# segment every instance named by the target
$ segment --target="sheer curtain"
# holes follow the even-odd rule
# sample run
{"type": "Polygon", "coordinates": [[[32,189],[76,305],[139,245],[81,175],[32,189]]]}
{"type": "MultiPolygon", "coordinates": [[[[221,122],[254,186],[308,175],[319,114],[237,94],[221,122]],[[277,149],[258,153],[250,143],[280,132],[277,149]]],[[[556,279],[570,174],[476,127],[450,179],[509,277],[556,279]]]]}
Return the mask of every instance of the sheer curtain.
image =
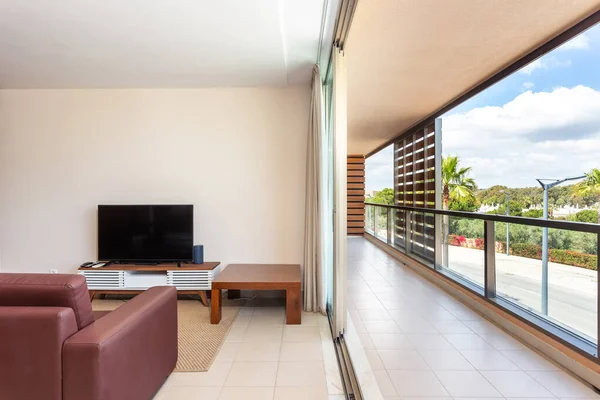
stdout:
{"type": "Polygon", "coordinates": [[[312,93],[309,120],[306,177],[305,225],[304,248],[304,307],[305,311],[325,313],[324,285],[323,278],[321,227],[321,212],[320,208],[323,194],[320,186],[321,170],[321,147],[323,132],[322,88],[319,68],[315,65],[312,72],[312,93]]]}

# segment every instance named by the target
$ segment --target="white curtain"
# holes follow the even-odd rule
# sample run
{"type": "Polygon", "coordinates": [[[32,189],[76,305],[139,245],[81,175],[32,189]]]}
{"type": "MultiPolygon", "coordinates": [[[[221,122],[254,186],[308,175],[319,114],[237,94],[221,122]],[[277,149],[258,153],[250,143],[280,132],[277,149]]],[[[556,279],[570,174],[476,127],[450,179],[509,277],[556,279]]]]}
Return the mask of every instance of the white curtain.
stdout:
{"type": "Polygon", "coordinates": [[[325,313],[325,303],[323,273],[321,238],[321,215],[320,208],[323,194],[320,186],[321,172],[321,150],[323,131],[322,87],[319,68],[315,65],[312,72],[312,90],[309,120],[307,157],[306,178],[305,223],[304,248],[304,311],[325,313]]]}

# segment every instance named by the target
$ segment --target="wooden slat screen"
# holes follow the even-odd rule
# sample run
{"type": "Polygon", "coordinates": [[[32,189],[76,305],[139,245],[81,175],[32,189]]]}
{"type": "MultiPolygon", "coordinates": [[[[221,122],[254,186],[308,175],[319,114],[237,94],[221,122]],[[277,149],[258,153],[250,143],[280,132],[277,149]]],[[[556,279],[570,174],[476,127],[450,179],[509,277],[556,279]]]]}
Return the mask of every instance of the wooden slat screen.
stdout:
{"type": "Polygon", "coordinates": [[[348,155],[347,162],[347,220],[347,231],[348,235],[361,235],[364,233],[365,213],[364,203],[365,197],[365,159],[363,155],[348,155]]]}
{"type": "MultiPolygon", "coordinates": [[[[398,139],[394,144],[394,168],[395,204],[411,207],[435,208],[435,128],[433,122],[425,128],[409,132],[398,139]]],[[[407,224],[404,211],[398,209],[395,213],[394,236],[394,245],[404,249],[406,243],[405,239],[408,233],[410,250],[428,260],[435,261],[435,220],[433,214],[419,213],[407,224]]]]}

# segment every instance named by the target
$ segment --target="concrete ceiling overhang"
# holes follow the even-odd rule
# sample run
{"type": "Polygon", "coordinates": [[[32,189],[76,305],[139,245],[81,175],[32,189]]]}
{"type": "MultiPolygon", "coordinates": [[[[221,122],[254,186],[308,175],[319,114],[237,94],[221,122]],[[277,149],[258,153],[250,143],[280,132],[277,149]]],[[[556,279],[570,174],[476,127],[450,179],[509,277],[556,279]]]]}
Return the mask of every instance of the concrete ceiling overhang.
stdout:
{"type": "Polygon", "coordinates": [[[600,9],[600,0],[546,0],[542,1],[522,0],[363,0],[358,3],[346,47],[348,90],[348,152],[352,154],[368,154],[481,83],[600,9]]]}

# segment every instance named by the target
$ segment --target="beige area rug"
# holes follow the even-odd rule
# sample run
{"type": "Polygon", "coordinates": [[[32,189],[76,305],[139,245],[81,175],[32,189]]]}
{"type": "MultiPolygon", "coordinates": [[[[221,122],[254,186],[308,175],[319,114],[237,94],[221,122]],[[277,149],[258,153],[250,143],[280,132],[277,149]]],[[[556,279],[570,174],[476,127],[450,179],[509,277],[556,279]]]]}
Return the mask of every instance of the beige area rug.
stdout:
{"type": "MultiPolygon", "coordinates": [[[[178,300],[178,359],[175,371],[180,372],[199,372],[208,371],[220,349],[239,311],[239,307],[222,307],[222,321],[217,325],[210,324],[210,307],[204,307],[198,300],[178,300]]],[[[124,304],[125,300],[106,299],[106,300],[95,299],[92,304],[93,311],[102,311],[113,310],[124,304]]]]}

